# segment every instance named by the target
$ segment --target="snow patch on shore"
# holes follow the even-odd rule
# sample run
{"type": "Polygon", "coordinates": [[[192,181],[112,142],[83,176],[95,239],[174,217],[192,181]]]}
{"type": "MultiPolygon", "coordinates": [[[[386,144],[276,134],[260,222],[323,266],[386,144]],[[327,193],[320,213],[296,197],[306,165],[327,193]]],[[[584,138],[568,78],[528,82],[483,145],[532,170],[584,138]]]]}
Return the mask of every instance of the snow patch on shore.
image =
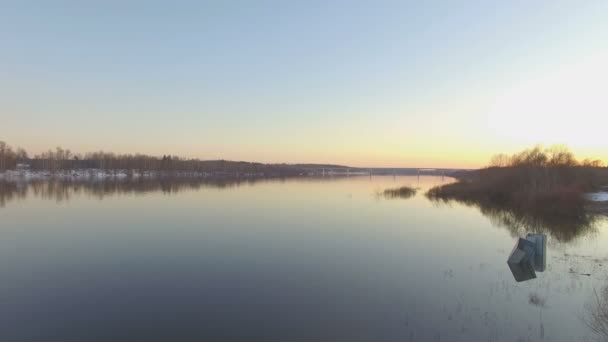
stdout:
{"type": "Polygon", "coordinates": [[[214,174],[203,172],[180,172],[154,171],[148,170],[141,172],[133,170],[112,170],[90,169],[80,169],[76,170],[64,170],[53,172],[46,170],[7,170],[0,173],[0,180],[12,181],[33,180],[60,179],[68,180],[69,179],[90,179],[101,180],[106,179],[149,178],[153,178],[169,176],[174,177],[207,177],[214,174]]]}
{"type": "Polygon", "coordinates": [[[8,170],[4,172],[0,172],[0,179],[11,180],[17,180],[21,179],[26,180],[61,179],[85,179],[127,178],[130,174],[132,178],[145,177],[153,177],[158,175],[160,173],[150,172],[145,172],[143,175],[139,173],[125,170],[112,171],[95,169],[82,169],[80,170],[70,170],[58,171],[53,173],[49,171],[40,171],[22,170],[16,171],[12,170],[8,170]]]}

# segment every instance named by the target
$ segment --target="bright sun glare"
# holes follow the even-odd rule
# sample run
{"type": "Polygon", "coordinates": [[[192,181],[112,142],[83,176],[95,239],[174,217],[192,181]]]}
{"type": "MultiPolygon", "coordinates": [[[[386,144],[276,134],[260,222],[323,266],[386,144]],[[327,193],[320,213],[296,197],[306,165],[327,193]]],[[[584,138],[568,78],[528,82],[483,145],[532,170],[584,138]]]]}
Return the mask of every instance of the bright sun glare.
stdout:
{"type": "Polygon", "coordinates": [[[539,142],[551,143],[572,142],[570,147],[588,150],[600,149],[605,143],[606,123],[608,123],[606,108],[607,108],[606,81],[608,77],[608,54],[603,54],[592,56],[573,64],[553,68],[548,72],[544,72],[519,83],[503,92],[496,99],[489,114],[489,127],[499,137],[514,142],[533,144],[539,142]]]}

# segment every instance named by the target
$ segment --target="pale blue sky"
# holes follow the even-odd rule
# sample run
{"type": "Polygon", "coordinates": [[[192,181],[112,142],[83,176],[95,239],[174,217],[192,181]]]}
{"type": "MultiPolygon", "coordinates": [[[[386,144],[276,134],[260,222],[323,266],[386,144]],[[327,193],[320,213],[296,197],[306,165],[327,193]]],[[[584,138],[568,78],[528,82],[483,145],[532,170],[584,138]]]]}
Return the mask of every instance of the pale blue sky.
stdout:
{"type": "Polygon", "coordinates": [[[564,143],[583,156],[608,157],[604,126],[608,112],[601,86],[606,86],[608,46],[608,1],[439,1],[435,2],[275,1],[0,1],[0,139],[35,152],[58,145],[82,152],[95,149],[160,154],[171,153],[206,159],[218,158],[275,162],[331,162],[364,166],[480,166],[495,152],[510,152],[537,143],[564,143]],[[523,120],[533,124],[522,129],[523,120]]]}

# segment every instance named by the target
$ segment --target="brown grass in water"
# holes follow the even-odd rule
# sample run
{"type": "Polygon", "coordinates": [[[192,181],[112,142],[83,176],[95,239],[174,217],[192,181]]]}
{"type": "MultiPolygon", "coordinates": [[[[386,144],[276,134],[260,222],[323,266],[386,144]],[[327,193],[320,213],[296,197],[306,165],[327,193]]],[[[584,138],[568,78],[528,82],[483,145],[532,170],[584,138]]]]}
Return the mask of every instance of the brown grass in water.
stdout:
{"type": "Polygon", "coordinates": [[[417,191],[416,189],[406,186],[402,186],[402,187],[391,189],[387,189],[382,192],[383,196],[386,198],[392,199],[397,198],[403,198],[405,199],[410,198],[416,195],[417,191]]]}

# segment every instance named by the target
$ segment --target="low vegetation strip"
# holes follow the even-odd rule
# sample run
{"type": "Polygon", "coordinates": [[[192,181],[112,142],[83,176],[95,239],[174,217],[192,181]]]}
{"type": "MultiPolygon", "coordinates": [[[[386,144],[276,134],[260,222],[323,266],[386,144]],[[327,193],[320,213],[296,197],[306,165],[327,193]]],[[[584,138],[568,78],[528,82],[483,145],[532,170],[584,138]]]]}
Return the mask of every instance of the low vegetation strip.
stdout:
{"type": "Polygon", "coordinates": [[[390,189],[383,190],[383,194],[385,198],[409,198],[415,196],[417,192],[417,190],[413,188],[406,186],[402,186],[402,187],[390,189]]]}
{"type": "Polygon", "coordinates": [[[584,208],[587,202],[584,195],[586,192],[595,191],[608,183],[608,168],[602,166],[602,162],[586,160],[582,162],[578,162],[572,153],[563,147],[555,147],[548,149],[537,147],[510,156],[500,155],[493,158],[490,166],[479,170],[456,174],[457,182],[433,188],[428,191],[426,195],[431,199],[440,200],[457,200],[471,203],[476,202],[482,202],[493,205],[502,205],[524,210],[541,213],[549,213],[561,216],[580,215],[580,211],[584,208]]]}

